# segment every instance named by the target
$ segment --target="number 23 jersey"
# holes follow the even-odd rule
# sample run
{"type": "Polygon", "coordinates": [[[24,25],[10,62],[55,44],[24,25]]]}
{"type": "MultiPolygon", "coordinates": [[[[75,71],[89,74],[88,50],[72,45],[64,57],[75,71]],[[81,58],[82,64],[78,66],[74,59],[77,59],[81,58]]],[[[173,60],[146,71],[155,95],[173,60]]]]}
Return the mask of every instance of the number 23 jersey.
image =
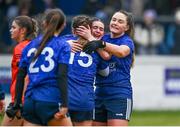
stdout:
{"type": "Polygon", "coordinates": [[[41,36],[32,41],[24,50],[22,56],[20,63],[20,67],[26,68],[29,78],[29,82],[25,95],[25,97],[30,96],[34,99],[36,100],[52,102],[59,102],[60,99],[61,101],[60,92],[57,83],[58,64],[61,63],[69,65],[68,64],[70,56],[70,48],[69,44],[65,42],[58,37],[54,37],[49,40],[39,56],[38,57],[34,62],[31,62],[34,55],[37,51],[40,45],[40,42],[42,38],[41,36]]]}

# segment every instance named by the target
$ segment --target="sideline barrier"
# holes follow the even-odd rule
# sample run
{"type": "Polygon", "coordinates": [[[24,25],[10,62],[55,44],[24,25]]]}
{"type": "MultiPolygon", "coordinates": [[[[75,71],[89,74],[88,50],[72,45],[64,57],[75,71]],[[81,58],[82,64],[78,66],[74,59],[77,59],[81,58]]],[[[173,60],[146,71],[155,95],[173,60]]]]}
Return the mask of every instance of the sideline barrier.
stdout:
{"type": "MultiPolygon", "coordinates": [[[[133,85],[134,95],[134,109],[143,110],[173,110],[180,109],[180,100],[179,102],[180,96],[180,56],[169,56],[145,55],[143,56],[136,56],[135,61],[135,65],[131,72],[131,80],[133,85]]],[[[11,61],[11,56],[9,55],[0,55],[0,81],[10,81],[11,79],[10,65],[11,61]],[[5,78],[7,79],[3,79],[3,77],[5,78]]],[[[9,84],[1,84],[4,85],[9,86],[9,84]]]]}

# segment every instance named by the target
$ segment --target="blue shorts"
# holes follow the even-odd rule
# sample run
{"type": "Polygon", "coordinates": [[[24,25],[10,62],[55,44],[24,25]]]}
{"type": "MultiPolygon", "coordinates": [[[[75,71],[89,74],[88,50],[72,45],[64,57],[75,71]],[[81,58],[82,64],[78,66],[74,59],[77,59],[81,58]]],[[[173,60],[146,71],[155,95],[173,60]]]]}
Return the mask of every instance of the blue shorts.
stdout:
{"type": "Polygon", "coordinates": [[[24,106],[23,107],[23,111],[22,115],[24,119],[32,123],[42,125],[47,125],[47,124],[50,120],[54,118],[54,114],[57,112],[59,112],[59,105],[58,103],[48,102],[34,100],[29,97],[27,98],[25,98],[24,106]]]}
{"type": "Polygon", "coordinates": [[[93,120],[93,110],[91,111],[77,111],[69,110],[69,114],[72,121],[73,122],[81,122],[86,121],[93,120]]]}
{"type": "Polygon", "coordinates": [[[107,120],[114,119],[119,119],[130,120],[130,116],[132,111],[132,101],[131,99],[127,99],[119,98],[119,99],[103,100],[95,100],[95,121],[100,122],[107,122],[107,120]]]}

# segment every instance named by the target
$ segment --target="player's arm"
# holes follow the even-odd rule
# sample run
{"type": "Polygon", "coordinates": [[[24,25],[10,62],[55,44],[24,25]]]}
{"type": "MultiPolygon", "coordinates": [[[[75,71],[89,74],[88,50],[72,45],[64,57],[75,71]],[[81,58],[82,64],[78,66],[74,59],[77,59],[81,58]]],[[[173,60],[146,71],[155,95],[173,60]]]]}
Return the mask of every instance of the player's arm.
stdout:
{"type": "Polygon", "coordinates": [[[117,45],[102,41],[103,40],[94,40],[92,41],[91,41],[84,46],[83,51],[89,54],[98,49],[102,48],[109,53],[116,56],[120,58],[125,57],[130,54],[130,48],[126,45],[117,45]]]}
{"type": "Polygon", "coordinates": [[[26,68],[20,67],[18,71],[17,78],[16,86],[15,99],[15,104],[19,105],[19,104],[23,103],[21,102],[22,100],[22,98],[24,86],[24,82],[27,72],[26,68]]]}
{"type": "Polygon", "coordinates": [[[67,112],[68,112],[68,107],[67,109],[68,101],[68,96],[67,85],[68,87],[67,83],[67,79],[68,65],[66,64],[59,64],[58,67],[58,77],[57,81],[58,79],[58,84],[61,95],[62,102],[59,108],[59,112],[58,112],[53,116],[58,119],[65,117],[67,112]]]}
{"type": "MultiPolygon", "coordinates": [[[[98,41],[94,36],[93,38],[93,34],[92,36],[90,28],[87,28],[83,26],[79,26],[79,28],[76,28],[76,30],[77,34],[90,41],[89,44],[92,40],[93,43],[93,40],[97,40],[98,41]]],[[[105,60],[109,60],[111,58],[111,54],[104,50],[103,47],[106,45],[101,44],[100,46],[98,42],[97,45],[92,45],[94,46],[90,48],[93,48],[93,51],[97,51],[101,57],[105,60]]],[[[85,50],[84,51],[84,46],[83,49],[83,51],[87,52],[86,53],[90,54],[91,52],[92,51],[89,52],[85,50]]]]}
{"type": "Polygon", "coordinates": [[[16,86],[15,93],[15,101],[13,106],[9,108],[7,108],[6,113],[8,117],[13,119],[15,116],[19,119],[21,118],[20,114],[20,110],[22,107],[22,99],[24,84],[24,80],[27,73],[26,68],[19,68],[17,76],[16,86]]]}
{"type": "Polygon", "coordinates": [[[57,78],[58,82],[59,89],[61,93],[62,102],[61,106],[66,107],[67,107],[68,99],[67,84],[67,79],[68,65],[66,64],[62,64],[62,63],[58,65],[58,80],[57,78]]]}
{"type": "Polygon", "coordinates": [[[127,57],[125,56],[129,55],[130,51],[130,48],[128,46],[124,45],[122,45],[120,46],[105,42],[100,40],[96,40],[90,33],[88,29],[86,27],[80,26],[80,27],[76,29],[76,30],[78,34],[79,35],[85,38],[90,41],[90,42],[86,44],[83,48],[83,51],[89,54],[98,49],[103,48],[109,53],[118,57],[127,57]]]}
{"type": "Polygon", "coordinates": [[[130,48],[126,45],[119,45],[121,46],[109,43],[106,42],[106,46],[104,48],[105,50],[113,55],[114,55],[120,58],[125,57],[130,54],[130,48]]]}
{"type": "Polygon", "coordinates": [[[75,53],[79,51],[82,51],[83,46],[80,44],[76,42],[78,41],[74,40],[69,40],[67,41],[71,47],[71,51],[75,53]]]}
{"type": "Polygon", "coordinates": [[[98,49],[96,50],[101,57],[105,60],[109,60],[110,59],[112,55],[103,49],[98,49]]]}

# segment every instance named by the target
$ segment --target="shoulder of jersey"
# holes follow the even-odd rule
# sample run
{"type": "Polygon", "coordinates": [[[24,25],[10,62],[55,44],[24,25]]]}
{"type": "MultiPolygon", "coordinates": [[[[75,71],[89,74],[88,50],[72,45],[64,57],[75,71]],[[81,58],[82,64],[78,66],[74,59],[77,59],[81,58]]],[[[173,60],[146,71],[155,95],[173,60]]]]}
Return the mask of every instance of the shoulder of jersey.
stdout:
{"type": "Polygon", "coordinates": [[[59,38],[67,40],[70,39],[77,39],[77,37],[72,34],[66,34],[68,35],[64,35],[59,38]]]}

